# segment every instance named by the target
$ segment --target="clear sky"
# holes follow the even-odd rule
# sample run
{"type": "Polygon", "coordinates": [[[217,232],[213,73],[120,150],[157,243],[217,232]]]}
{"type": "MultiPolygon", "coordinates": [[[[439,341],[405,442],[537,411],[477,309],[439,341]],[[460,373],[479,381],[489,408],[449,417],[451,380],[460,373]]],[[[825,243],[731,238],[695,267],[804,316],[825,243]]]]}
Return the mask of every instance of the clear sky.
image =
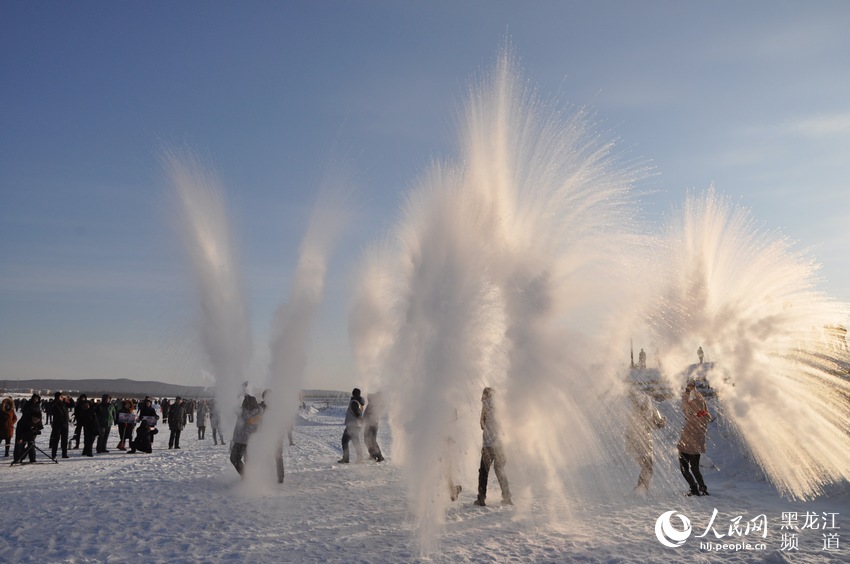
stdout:
{"type": "Polygon", "coordinates": [[[682,203],[686,190],[715,187],[750,209],[760,226],[786,235],[822,264],[822,291],[850,302],[850,261],[846,249],[850,199],[850,2],[515,1],[342,1],[24,2],[0,0],[0,379],[47,378],[130,378],[201,384],[203,361],[193,326],[197,306],[178,239],[169,223],[168,188],[158,155],[166,143],[192,147],[212,164],[225,185],[244,272],[260,373],[271,314],[286,294],[316,189],[329,166],[344,164],[357,188],[353,203],[358,216],[331,268],[325,307],[315,332],[308,386],[348,390],[355,383],[347,340],[346,317],[352,269],[363,247],[386,232],[396,219],[405,192],[433,160],[454,153],[456,115],[472,75],[487,71],[506,39],[511,42],[531,84],[568,106],[593,108],[599,132],[617,138],[624,157],[650,160],[657,173],[638,187],[649,192],[641,212],[654,222],[682,203]]]}

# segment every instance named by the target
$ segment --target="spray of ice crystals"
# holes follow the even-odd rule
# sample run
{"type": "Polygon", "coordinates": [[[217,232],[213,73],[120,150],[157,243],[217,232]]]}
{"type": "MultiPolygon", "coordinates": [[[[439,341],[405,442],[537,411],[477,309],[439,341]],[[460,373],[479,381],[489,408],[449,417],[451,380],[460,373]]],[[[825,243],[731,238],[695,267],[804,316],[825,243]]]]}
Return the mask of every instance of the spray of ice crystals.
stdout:
{"type": "MultiPolygon", "coordinates": [[[[456,163],[435,164],[413,189],[393,241],[369,250],[350,323],[353,348],[370,386],[380,387],[391,401],[389,417],[394,436],[394,459],[405,467],[423,549],[434,548],[450,500],[449,480],[464,477],[465,491],[476,489],[467,479],[476,474],[481,444],[479,421],[482,388],[493,386],[497,411],[501,418],[513,497],[520,510],[529,509],[534,490],[550,499],[566,501],[568,491],[612,490],[605,477],[594,471],[610,450],[602,433],[617,398],[622,396],[609,344],[628,336],[628,310],[644,285],[620,274],[633,270],[645,248],[631,221],[631,184],[639,170],[615,162],[610,144],[590,132],[588,117],[580,112],[569,119],[521,85],[512,56],[506,52],[490,75],[473,85],[460,122],[460,153],[456,163]]],[[[490,484],[488,503],[498,503],[498,485],[490,484]]]]}
{"type": "Polygon", "coordinates": [[[198,331],[215,380],[216,404],[224,425],[232,425],[237,399],[252,353],[250,328],[240,276],[240,269],[231,240],[222,186],[217,177],[190,152],[170,150],[164,153],[163,162],[176,196],[179,214],[178,223],[198,293],[200,312],[198,320],[198,331]]]}
{"type": "Polygon", "coordinates": [[[329,256],[340,233],[348,221],[344,206],[349,199],[343,191],[346,184],[337,179],[328,180],[321,190],[301,246],[288,297],[274,314],[270,347],[271,354],[266,384],[265,408],[261,426],[250,442],[246,475],[250,481],[258,485],[273,483],[270,475],[274,467],[271,461],[278,456],[288,429],[294,424],[300,391],[304,388],[311,329],[322,301],[329,256]]]}
{"type": "Polygon", "coordinates": [[[848,317],[848,307],[814,290],[816,264],[794,251],[786,240],[756,228],[747,210],[735,208],[711,189],[706,194],[689,196],[681,213],[677,213],[669,228],[668,280],[652,316],[659,339],[662,361],[669,375],[684,370],[699,343],[714,362],[708,381],[717,390],[725,416],[731,418],[764,472],[785,495],[804,499],[817,495],[826,484],[850,478],[850,406],[850,386],[846,377],[847,358],[846,345],[828,330],[848,317]]]}

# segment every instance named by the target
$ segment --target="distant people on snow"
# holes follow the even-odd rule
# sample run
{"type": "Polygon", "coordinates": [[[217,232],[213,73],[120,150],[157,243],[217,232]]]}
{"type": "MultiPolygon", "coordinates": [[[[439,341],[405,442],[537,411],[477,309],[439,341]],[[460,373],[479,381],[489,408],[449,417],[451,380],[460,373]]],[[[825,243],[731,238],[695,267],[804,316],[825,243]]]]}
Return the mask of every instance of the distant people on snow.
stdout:
{"type": "Polygon", "coordinates": [[[84,445],[83,447],[82,456],[93,457],[94,455],[92,451],[95,441],[99,436],[99,427],[97,415],[90,399],[84,399],[78,402],[79,409],[77,413],[77,424],[82,427],[83,441],[84,445]]]}
{"type": "Polygon", "coordinates": [[[72,448],[70,445],[71,441],[75,441],[75,445],[72,449],[78,449],[83,428],[82,422],[79,417],[79,412],[82,408],[82,402],[88,399],[86,394],[80,394],[75,404],[73,412],[73,420],[75,424],[74,436],[70,438],[68,448],[72,448]]]}
{"type": "Polygon", "coordinates": [[[629,427],[626,434],[626,449],[628,454],[637,462],[641,469],[635,491],[642,494],[648,491],[653,471],[653,464],[654,444],[653,431],[666,426],[666,420],[660,413],[653,403],[652,397],[636,387],[629,392],[629,397],[632,409],[630,416],[629,427]]]}
{"type": "Polygon", "coordinates": [[[154,427],[150,426],[148,419],[142,419],[139,424],[135,439],[130,441],[130,449],[126,453],[133,454],[137,452],[152,453],[152,441],[153,435],[157,434],[158,430],[154,427]]]}
{"type": "Polygon", "coordinates": [[[168,449],[180,449],[179,441],[181,432],[185,424],[184,409],[185,409],[184,400],[178,395],[168,409],[168,415],[167,419],[170,432],[168,449]]]}
{"type": "Polygon", "coordinates": [[[135,428],[136,419],[135,409],[132,400],[126,399],[121,402],[117,414],[119,438],[117,449],[122,451],[127,450],[128,443],[132,442],[133,432],[135,428]]]}
{"type": "Polygon", "coordinates": [[[197,407],[197,418],[196,422],[198,433],[198,440],[204,440],[205,437],[206,421],[208,413],[208,409],[206,401],[202,399],[199,403],[197,407]]]}
{"type": "Polygon", "coordinates": [[[699,364],[702,364],[703,362],[704,356],[704,352],[701,346],[700,346],[697,351],[698,358],[699,360],[699,364]]]}
{"type": "Polygon", "coordinates": [[[213,400],[210,405],[210,425],[215,446],[220,442],[223,446],[225,443],[225,439],[220,429],[221,425],[220,416],[216,405],[213,400]],[[216,438],[218,433],[218,439],[216,438]]]}
{"type": "Polygon", "coordinates": [[[50,407],[51,421],[51,433],[49,441],[49,445],[51,449],[51,456],[55,461],[61,441],[62,458],[69,458],[67,454],[69,439],[70,409],[74,407],[74,403],[69,396],[63,395],[57,391],[54,395],[54,399],[50,407]]]}
{"type": "Polygon", "coordinates": [[[0,444],[4,439],[6,443],[5,450],[5,457],[9,457],[10,447],[13,441],[15,425],[18,419],[15,409],[14,402],[11,397],[7,397],[2,400],[0,407],[0,444]]]}
{"type": "Polygon", "coordinates": [[[35,437],[40,434],[43,427],[41,405],[41,398],[38,394],[34,393],[31,398],[22,404],[21,409],[21,416],[17,424],[15,436],[15,445],[13,462],[22,462],[25,456],[29,457],[30,462],[35,462],[36,457],[35,446],[35,437]]]}
{"type": "Polygon", "coordinates": [[[646,369],[646,354],[644,350],[645,349],[641,349],[639,353],[639,358],[638,365],[639,369],[644,370],[646,369]]]}
{"type": "Polygon", "coordinates": [[[103,394],[101,402],[94,406],[94,412],[97,418],[98,428],[98,436],[96,450],[97,453],[108,453],[107,447],[107,443],[110,432],[116,418],[116,411],[114,406],[111,401],[111,397],[107,394],[103,394]]]}
{"type": "Polygon", "coordinates": [[[678,446],[680,470],[690,487],[689,495],[709,495],[699,467],[700,457],[706,450],[706,438],[708,424],[712,419],[707,409],[707,404],[704,398],[698,391],[694,379],[689,379],[682,396],[681,403],[684,416],[684,423],[678,446]]]}
{"type": "Polygon", "coordinates": [[[343,457],[337,462],[346,464],[350,462],[349,453],[349,442],[353,442],[358,462],[363,459],[359,436],[361,431],[361,427],[362,409],[365,402],[361,395],[361,390],[358,388],[354,388],[347,409],[344,423],[345,427],[342,439],[342,443],[343,457]]]}
{"type": "Polygon", "coordinates": [[[482,408],[480,420],[480,425],[483,432],[483,442],[479,472],[478,489],[478,495],[474,505],[485,506],[487,492],[488,476],[492,464],[502,492],[502,504],[513,505],[507,477],[505,473],[506,459],[501,440],[501,431],[498,424],[494,402],[494,390],[489,387],[485,387],[482,394],[482,408]]]}

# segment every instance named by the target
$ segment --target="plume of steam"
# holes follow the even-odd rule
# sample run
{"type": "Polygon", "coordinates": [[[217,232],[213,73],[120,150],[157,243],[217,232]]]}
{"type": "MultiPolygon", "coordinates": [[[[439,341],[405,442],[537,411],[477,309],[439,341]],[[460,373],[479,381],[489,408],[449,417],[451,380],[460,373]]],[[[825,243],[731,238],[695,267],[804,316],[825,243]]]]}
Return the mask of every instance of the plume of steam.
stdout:
{"type": "Polygon", "coordinates": [[[700,343],[714,361],[709,383],[717,389],[726,415],[731,418],[761,467],[782,493],[794,498],[807,499],[821,493],[824,485],[850,478],[850,438],[848,434],[850,382],[839,374],[839,365],[847,366],[847,351],[830,348],[824,328],[848,317],[848,307],[814,290],[817,266],[800,252],[794,252],[787,240],[756,228],[749,213],[716,194],[713,186],[704,194],[690,194],[681,212],[675,215],[669,226],[667,281],[651,314],[668,370],[674,375],[687,367],[680,351],[692,352],[700,343]]]}
{"type": "Polygon", "coordinates": [[[178,213],[175,219],[191,265],[200,307],[197,329],[215,381],[217,408],[221,414],[223,426],[232,423],[237,399],[252,353],[250,328],[240,276],[240,269],[231,237],[222,186],[216,175],[189,151],[165,150],[162,157],[163,164],[173,187],[178,213]]]}

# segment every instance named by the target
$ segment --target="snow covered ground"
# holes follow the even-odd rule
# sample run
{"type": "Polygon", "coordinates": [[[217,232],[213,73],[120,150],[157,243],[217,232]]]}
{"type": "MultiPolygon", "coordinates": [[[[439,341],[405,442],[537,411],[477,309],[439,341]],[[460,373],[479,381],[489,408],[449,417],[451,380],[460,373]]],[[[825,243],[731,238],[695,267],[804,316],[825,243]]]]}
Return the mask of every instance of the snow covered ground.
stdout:
{"type": "MultiPolygon", "coordinates": [[[[610,499],[586,499],[577,491],[569,508],[555,507],[544,499],[527,499],[515,494],[513,507],[498,505],[498,484],[491,477],[493,506],[473,507],[477,475],[457,477],[464,489],[459,500],[449,509],[438,549],[423,554],[408,503],[404,476],[392,460],[392,440],[385,424],[378,437],[389,462],[339,465],[342,409],[304,411],[294,431],[295,446],[286,447],[286,482],[261,486],[243,483],[228,461],[229,446],[214,445],[208,427],[206,440],[199,441],[193,423],[183,432],[180,451],[166,450],[167,430],[157,435],[152,455],[128,455],[115,450],[86,460],[77,449],[58,464],[1,465],[0,482],[4,518],[0,527],[0,561],[5,562],[639,562],[850,562],[850,497],[843,487],[806,504],[781,498],[770,485],[759,479],[742,479],[736,464],[720,463],[724,453],[717,451],[704,471],[712,496],[696,498],[683,497],[684,481],[676,481],[671,451],[659,451],[653,491],[646,497],[631,495],[610,499]],[[656,522],[667,511],[675,511],[670,522],[675,530],[683,530],[682,514],[689,520],[693,531],[680,547],[663,546],[656,534],[656,522]],[[766,520],[768,533],[744,530],[766,520]],[[702,538],[716,509],[713,531],[702,538]]],[[[672,423],[659,439],[665,442],[678,431],[672,423]]],[[[37,444],[46,451],[49,426],[37,444]]],[[[108,446],[117,444],[116,431],[108,446]]],[[[667,401],[664,409],[674,415],[667,401]]]]}

